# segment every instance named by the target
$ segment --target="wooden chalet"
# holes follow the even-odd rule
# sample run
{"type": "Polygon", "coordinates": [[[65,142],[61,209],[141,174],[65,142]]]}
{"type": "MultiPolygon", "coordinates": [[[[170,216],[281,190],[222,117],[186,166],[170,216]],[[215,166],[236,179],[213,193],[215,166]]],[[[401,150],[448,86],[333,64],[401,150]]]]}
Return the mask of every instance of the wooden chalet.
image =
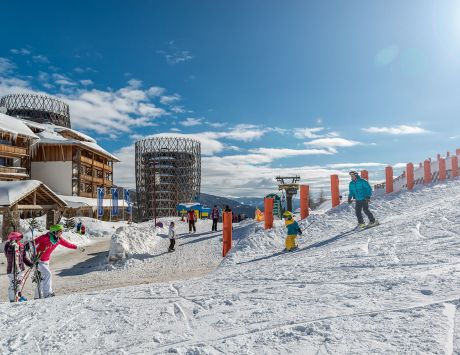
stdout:
{"type": "Polygon", "coordinates": [[[100,147],[95,140],[84,134],[69,128],[26,121],[27,125],[39,136],[40,140],[31,157],[31,164],[32,178],[42,181],[54,191],[62,195],[97,198],[97,187],[105,187],[105,198],[110,198],[110,189],[113,185],[113,163],[119,161],[119,159],[100,147]]]}
{"type": "Polygon", "coordinates": [[[30,155],[34,144],[38,141],[38,137],[20,120],[0,113],[0,181],[9,181],[29,179],[31,170],[30,161],[30,155]]]}

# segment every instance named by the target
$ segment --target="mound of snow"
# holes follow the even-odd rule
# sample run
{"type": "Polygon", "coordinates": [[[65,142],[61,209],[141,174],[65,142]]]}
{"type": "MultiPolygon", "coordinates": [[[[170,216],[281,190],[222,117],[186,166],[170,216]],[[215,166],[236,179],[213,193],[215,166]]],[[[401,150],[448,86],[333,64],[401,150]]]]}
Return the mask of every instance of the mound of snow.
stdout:
{"type": "Polygon", "coordinates": [[[126,226],[122,226],[116,229],[111,238],[109,254],[109,262],[114,263],[119,261],[137,256],[149,255],[153,253],[156,245],[160,239],[156,237],[158,232],[163,231],[159,228],[154,232],[150,223],[143,223],[141,224],[133,224],[126,226]]]}

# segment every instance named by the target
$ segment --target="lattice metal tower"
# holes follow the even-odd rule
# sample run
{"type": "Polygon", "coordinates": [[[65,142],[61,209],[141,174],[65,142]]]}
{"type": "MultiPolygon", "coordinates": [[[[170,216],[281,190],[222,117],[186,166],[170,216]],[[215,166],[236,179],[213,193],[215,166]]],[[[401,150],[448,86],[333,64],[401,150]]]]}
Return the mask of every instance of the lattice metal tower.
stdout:
{"type": "Polygon", "coordinates": [[[135,146],[135,159],[136,193],[140,220],[145,220],[157,217],[177,215],[176,208],[177,204],[181,202],[193,202],[198,200],[200,192],[201,178],[201,146],[200,142],[192,139],[179,137],[156,137],[136,141],[135,146]]]}
{"type": "Polygon", "coordinates": [[[5,107],[7,111],[6,114],[15,117],[17,117],[40,123],[50,123],[69,128],[71,127],[70,118],[69,106],[62,101],[49,96],[39,94],[27,93],[5,95],[0,100],[0,107],[5,107]]]}

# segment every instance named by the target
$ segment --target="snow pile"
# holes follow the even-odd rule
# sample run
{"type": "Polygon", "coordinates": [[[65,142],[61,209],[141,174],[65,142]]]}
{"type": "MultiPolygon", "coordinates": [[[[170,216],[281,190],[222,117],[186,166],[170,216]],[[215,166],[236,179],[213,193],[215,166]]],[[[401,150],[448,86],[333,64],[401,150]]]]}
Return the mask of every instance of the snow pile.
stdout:
{"type": "Polygon", "coordinates": [[[154,252],[155,248],[159,241],[157,237],[157,232],[153,232],[151,223],[143,223],[139,225],[133,224],[117,228],[111,238],[109,254],[109,262],[113,263],[118,262],[124,259],[152,254],[154,252]]]}

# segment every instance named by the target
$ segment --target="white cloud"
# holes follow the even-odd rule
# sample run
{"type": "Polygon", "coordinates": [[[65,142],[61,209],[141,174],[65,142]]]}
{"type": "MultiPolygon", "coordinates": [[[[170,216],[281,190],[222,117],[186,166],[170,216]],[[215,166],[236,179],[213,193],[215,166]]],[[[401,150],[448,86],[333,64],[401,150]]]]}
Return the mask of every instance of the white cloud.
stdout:
{"type": "Polygon", "coordinates": [[[368,167],[380,167],[387,166],[387,164],[381,163],[371,162],[367,162],[369,163],[343,163],[329,164],[325,167],[337,169],[348,168],[368,167]]]}
{"type": "Polygon", "coordinates": [[[180,124],[187,127],[199,125],[203,124],[202,123],[202,119],[200,118],[193,118],[189,117],[184,120],[179,122],[179,124],[180,124]]]}
{"type": "Polygon", "coordinates": [[[147,95],[153,97],[162,95],[164,93],[165,89],[160,87],[155,86],[151,86],[147,91],[147,95]]]}
{"type": "Polygon", "coordinates": [[[181,99],[180,95],[176,94],[172,94],[174,95],[165,96],[161,96],[160,101],[161,103],[165,105],[169,105],[181,99]]]}
{"type": "Polygon", "coordinates": [[[224,132],[211,132],[208,134],[213,134],[217,138],[225,138],[233,140],[248,142],[262,137],[266,131],[257,126],[248,124],[238,124],[233,128],[228,131],[224,132]]]}
{"type": "Polygon", "coordinates": [[[393,168],[396,169],[406,168],[407,167],[407,163],[397,163],[393,165],[393,168]]]}
{"type": "Polygon", "coordinates": [[[142,81],[140,80],[135,79],[131,79],[128,81],[128,85],[133,88],[140,88],[142,85],[142,81]]]}
{"type": "Polygon", "coordinates": [[[330,138],[322,138],[307,142],[304,143],[305,145],[310,146],[324,147],[328,148],[343,147],[350,147],[358,145],[361,145],[362,143],[357,141],[345,139],[343,138],[332,137],[330,138]]]}
{"type": "Polygon", "coordinates": [[[324,130],[324,128],[322,127],[316,127],[314,128],[298,128],[294,130],[294,136],[299,139],[309,138],[307,139],[319,138],[323,136],[323,135],[316,134],[324,130]]]}
{"type": "Polygon", "coordinates": [[[168,45],[168,49],[166,50],[158,50],[157,53],[163,55],[167,62],[169,64],[173,65],[183,63],[189,61],[194,58],[193,57],[189,50],[182,50],[178,48],[175,44],[175,41],[170,41],[168,45]]]}
{"type": "Polygon", "coordinates": [[[11,49],[10,48],[10,52],[14,54],[26,55],[30,55],[31,53],[31,51],[25,48],[13,49],[15,48],[11,49]]]}
{"type": "Polygon", "coordinates": [[[323,149],[300,149],[300,150],[284,148],[255,148],[248,151],[256,154],[267,157],[271,161],[277,159],[285,158],[294,156],[317,155],[329,155],[334,153],[330,151],[323,149]]]}
{"type": "Polygon", "coordinates": [[[86,79],[82,80],[80,80],[80,83],[85,86],[93,85],[94,84],[92,80],[86,79]]]}
{"type": "Polygon", "coordinates": [[[430,132],[418,126],[398,125],[400,126],[384,127],[374,127],[364,128],[363,130],[370,133],[379,133],[395,135],[400,135],[421,134],[430,132]]]}
{"type": "Polygon", "coordinates": [[[35,63],[49,63],[49,60],[46,56],[42,55],[36,55],[32,56],[32,58],[35,63]]]}
{"type": "Polygon", "coordinates": [[[4,74],[10,72],[13,68],[14,70],[15,66],[11,61],[6,58],[0,57],[0,74],[4,74]]]}

